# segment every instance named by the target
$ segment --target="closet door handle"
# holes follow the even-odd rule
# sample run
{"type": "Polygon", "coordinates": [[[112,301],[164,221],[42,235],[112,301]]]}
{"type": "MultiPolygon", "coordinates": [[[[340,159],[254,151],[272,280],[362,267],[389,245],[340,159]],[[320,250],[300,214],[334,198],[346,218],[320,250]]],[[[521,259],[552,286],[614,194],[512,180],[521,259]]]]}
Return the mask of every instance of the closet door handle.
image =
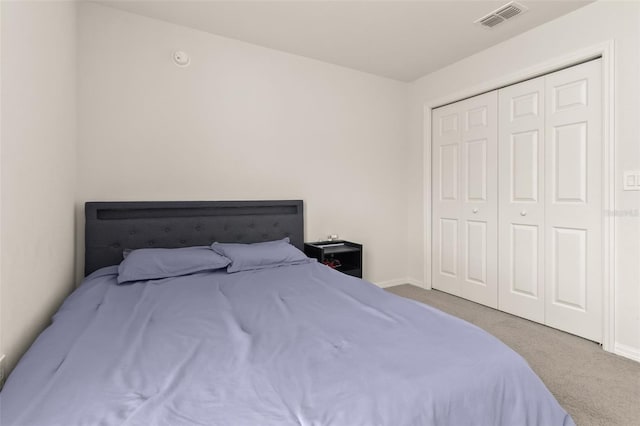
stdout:
{"type": "Polygon", "coordinates": [[[520,212],[521,217],[522,216],[526,216],[527,214],[526,210],[524,210],[520,212]]]}
{"type": "Polygon", "coordinates": [[[479,210],[476,208],[475,208],[471,211],[475,214],[477,214],[479,210]]]}

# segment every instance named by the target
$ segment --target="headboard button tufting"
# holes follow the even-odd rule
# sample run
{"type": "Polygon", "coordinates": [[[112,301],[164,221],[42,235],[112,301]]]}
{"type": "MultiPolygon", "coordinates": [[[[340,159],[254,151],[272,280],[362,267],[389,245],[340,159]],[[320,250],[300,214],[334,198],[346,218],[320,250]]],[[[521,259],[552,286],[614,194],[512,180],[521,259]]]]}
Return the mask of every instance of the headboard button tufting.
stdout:
{"type": "Polygon", "coordinates": [[[172,230],[168,227],[165,227],[164,231],[166,232],[164,233],[168,233],[172,230]]]}
{"type": "Polygon", "coordinates": [[[150,246],[154,246],[155,245],[155,241],[153,240],[149,240],[147,244],[150,246]]]}

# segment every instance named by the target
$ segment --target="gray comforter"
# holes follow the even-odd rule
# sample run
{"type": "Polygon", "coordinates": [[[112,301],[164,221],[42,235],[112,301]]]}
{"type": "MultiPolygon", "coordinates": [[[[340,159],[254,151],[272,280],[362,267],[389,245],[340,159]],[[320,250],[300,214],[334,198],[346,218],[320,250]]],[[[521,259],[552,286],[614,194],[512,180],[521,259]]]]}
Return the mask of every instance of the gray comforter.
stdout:
{"type": "Polygon", "coordinates": [[[574,425],[571,419],[521,357],[483,330],[425,305],[393,295],[363,281],[339,273],[315,263],[236,273],[215,272],[116,286],[117,267],[108,267],[94,273],[69,297],[54,318],[53,324],[38,338],[13,372],[0,396],[2,426],[27,425],[174,425],[266,426],[271,425],[400,426],[407,425],[540,425],[547,426],[574,425]]]}

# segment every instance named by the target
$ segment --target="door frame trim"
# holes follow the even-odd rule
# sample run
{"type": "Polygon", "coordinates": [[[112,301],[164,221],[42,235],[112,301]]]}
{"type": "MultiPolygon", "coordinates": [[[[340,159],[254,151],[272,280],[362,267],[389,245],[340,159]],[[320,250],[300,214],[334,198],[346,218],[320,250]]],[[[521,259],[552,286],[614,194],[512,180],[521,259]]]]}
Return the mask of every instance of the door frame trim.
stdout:
{"type": "Polygon", "coordinates": [[[613,39],[608,41],[559,56],[525,69],[457,92],[423,104],[423,167],[425,171],[423,175],[424,214],[423,221],[425,233],[424,244],[424,288],[432,289],[432,252],[431,248],[432,234],[432,190],[431,161],[432,131],[431,114],[433,109],[454,102],[557,71],[589,60],[602,58],[602,87],[603,91],[602,120],[603,141],[602,170],[602,208],[603,256],[602,260],[603,304],[603,339],[602,344],[604,351],[615,352],[615,217],[613,213],[615,208],[615,147],[616,143],[615,126],[615,43],[613,39]]]}

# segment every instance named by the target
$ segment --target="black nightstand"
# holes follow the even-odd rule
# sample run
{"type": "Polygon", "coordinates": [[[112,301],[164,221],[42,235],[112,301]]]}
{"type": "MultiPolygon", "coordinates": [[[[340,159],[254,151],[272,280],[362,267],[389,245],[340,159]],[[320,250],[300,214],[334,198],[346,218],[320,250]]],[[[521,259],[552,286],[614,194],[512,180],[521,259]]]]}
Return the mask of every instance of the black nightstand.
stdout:
{"type": "Polygon", "coordinates": [[[323,241],[307,243],[304,244],[304,252],[308,257],[315,258],[322,263],[333,265],[336,270],[355,277],[362,278],[362,245],[357,243],[343,240],[335,240],[333,241],[323,241]]]}

